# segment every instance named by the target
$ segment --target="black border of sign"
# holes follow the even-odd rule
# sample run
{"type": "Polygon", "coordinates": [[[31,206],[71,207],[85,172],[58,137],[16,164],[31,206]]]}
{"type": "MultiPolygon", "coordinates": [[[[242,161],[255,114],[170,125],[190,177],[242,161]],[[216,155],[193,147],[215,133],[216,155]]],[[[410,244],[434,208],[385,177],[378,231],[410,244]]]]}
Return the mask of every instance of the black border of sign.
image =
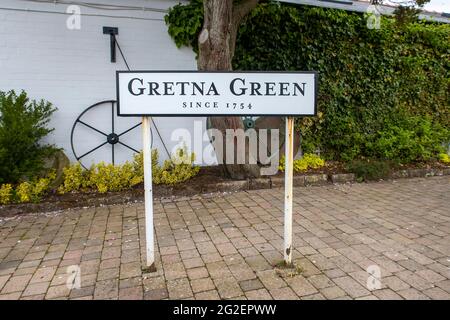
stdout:
{"type": "MultiPolygon", "coordinates": [[[[119,74],[124,73],[256,73],[279,74],[314,74],[315,87],[314,104],[314,114],[296,114],[292,115],[288,114],[264,114],[260,116],[289,117],[302,117],[317,116],[317,105],[318,85],[319,75],[317,71],[241,71],[237,70],[231,71],[209,71],[187,70],[135,70],[131,71],[125,70],[127,71],[116,71],[116,84],[117,106],[117,115],[121,117],[143,117],[147,116],[154,117],[215,117],[238,116],[246,116],[246,114],[213,114],[215,115],[207,114],[186,114],[188,115],[180,114],[120,114],[120,107],[119,80],[119,74]]],[[[259,116],[256,114],[251,114],[254,116],[259,116]]]]}

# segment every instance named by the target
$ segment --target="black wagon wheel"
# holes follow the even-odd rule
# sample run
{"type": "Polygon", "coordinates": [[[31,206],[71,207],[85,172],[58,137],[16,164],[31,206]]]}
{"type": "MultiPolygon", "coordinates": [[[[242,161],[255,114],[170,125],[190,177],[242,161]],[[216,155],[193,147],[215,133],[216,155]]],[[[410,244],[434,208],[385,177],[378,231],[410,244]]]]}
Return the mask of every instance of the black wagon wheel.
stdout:
{"type": "MultiPolygon", "coordinates": [[[[116,132],[116,123],[121,118],[116,118],[117,110],[117,102],[114,100],[106,100],[94,104],[86,109],[78,116],[73,125],[71,132],[71,147],[74,155],[78,162],[85,168],[88,168],[83,164],[82,159],[88,155],[101,148],[110,145],[111,147],[111,163],[115,164],[116,154],[115,156],[116,150],[115,146],[118,144],[123,146],[129,149],[135,153],[139,153],[139,151],[120,140],[122,136],[141,126],[142,122],[139,122],[125,130],[120,132],[116,132]],[[75,150],[77,149],[74,144],[74,133],[77,126],[82,126],[90,129],[93,135],[94,134],[103,136],[104,140],[103,142],[91,149],[80,154],[75,150]],[[90,111],[101,106],[110,104],[111,120],[111,125],[110,130],[101,130],[90,120],[86,119],[90,111]]],[[[154,144],[152,140],[150,144],[154,144]]]]}

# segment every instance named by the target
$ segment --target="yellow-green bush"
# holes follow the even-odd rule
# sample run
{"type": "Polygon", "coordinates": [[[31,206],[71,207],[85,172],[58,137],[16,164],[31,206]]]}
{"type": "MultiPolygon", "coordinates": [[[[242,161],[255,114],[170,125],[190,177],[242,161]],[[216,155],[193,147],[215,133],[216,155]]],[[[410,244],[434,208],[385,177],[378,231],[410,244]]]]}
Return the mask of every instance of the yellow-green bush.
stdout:
{"type": "Polygon", "coordinates": [[[19,184],[15,190],[16,196],[16,201],[20,203],[33,202],[39,202],[45,194],[49,191],[49,187],[53,180],[55,179],[56,175],[54,171],[52,171],[45,177],[36,179],[30,182],[26,181],[19,184]]]}
{"type": "Polygon", "coordinates": [[[30,182],[23,182],[19,184],[16,189],[16,194],[19,203],[30,202],[32,198],[32,186],[30,182]]]}
{"type": "Polygon", "coordinates": [[[100,193],[104,193],[110,191],[115,192],[125,190],[130,188],[134,185],[141,182],[139,178],[136,174],[133,166],[131,163],[127,162],[121,165],[106,164],[102,162],[92,167],[90,171],[90,185],[96,188],[100,193]]]}
{"type": "Polygon", "coordinates": [[[0,186],[0,204],[20,203],[33,202],[39,202],[45,194],[49,191],[51,183],[55,180],[56,176],[55,171],[51,171],[46,177],[36,178],[31,181],[26,181],[19,184],[15,188],[10,184],[4,184],[0,186]]]}
{"type": "Polygon", "coordinates": [[[68,167],[63,169],[64,180],[62,185],[59,187],[58,191],[61,195],[68,192],[80,190],[80,189],[89,187],[88,171],[83,169],[79,162],[68,167]]]}
{"type": "MultiPolygon", "coordinates": [[[[317,169],[322,167],[325,166],[325,160],[324,160],[317,155],[313,154],[306,153],[302,158],[294,160],[293,166],[294,170],[294,172],[300,172],[305,171],[309,168],[317,169]]],[[[285,170],[285,156],[284,156],[280,159],[279,168],[280,172],[285,170]]]]}
{"type": "Polygon", "coordinates": [[[0,186],[0,205],[3,205],[11,203],[13,195],[13,188],[11,184],[4,184],[0,186]]]}
{"type": "MultiPolygon", "coordinates": [[[[110,191],[115,192],[129,189],[134,186],[143,182],[144,178],[143,157],[142,152],[134,156],[133,162],[127,162],[121,165],[104,164],[104,162],[94,165],[88,170],[84,170],[80,164],[74,164],[64,170],[64,180],[63,184],[58,191],[62,194],[68,192],[93,189],[101,193],[105,193],[110,191]]],[[[200,169],[192,164],[195,158],[194,154],[188,155],[185,147],[177,150],[176,154],[172,156],[170,160],[166,160],[161,168],[158,162],[158,154],[157,150],[152,150],[152,175],[154,184],[163,184],[172,185],[186,181],[196,175],[200,169]]]]}
{"type": "MultiPolygon", "coordinates": [[[[104,162],[94,165],[88,170],[83,169],[79,163],[73,164],[63,170],[64,180],[62,184],[58,189],[58,193],[62,194],[75,191],[84,191],[95,190],[101,193],[123,191],[143,182],[144,178],[143,159],[143,154],[139,153],[134,156],[133,162],[127,162],[121,165],[104,164],[104,162]]],[[[164,161],[161,167],[158,162],[158,154],[157,150],[152,150],[152,174],[154,183],[172,185],[186,181],[195,176],[199,171],[200,167],[192,165],[195,158],[194,152],[190,156],[185,148],[180,148],[176,152],[169,160],[164,161]]],[[[46,177],[20,183],[15,189],[9,184],[0,185],[0,204],[7,204],[15,202],[21,203],[30,202],[38,202],[48,191],[50,185],[55,178],[55,172],[52,172],[46,177]]]]}
{"type": "Polygon", "coordinates": [[[171,159],[165,161],[162,167],[158,166],[157,161],[155,164],[156,170],[154,170],[153,174],[154,184],[161,184],[174,185],[188,180],[197,175],[200,169],[198,166],[194,166],[193,163],[195,159],[195,153],[188,154],[187,149],[185,148],[181,148],[176,151],[175,155],[172,155],[171,159]]]}
{"type": "Polygon", "coordinates": [[[441,153],[439,156],[439,160],[444,163],[447,164],[449,164],[450,162],[450,157],[449,155],[445,153],[441,153]]]}

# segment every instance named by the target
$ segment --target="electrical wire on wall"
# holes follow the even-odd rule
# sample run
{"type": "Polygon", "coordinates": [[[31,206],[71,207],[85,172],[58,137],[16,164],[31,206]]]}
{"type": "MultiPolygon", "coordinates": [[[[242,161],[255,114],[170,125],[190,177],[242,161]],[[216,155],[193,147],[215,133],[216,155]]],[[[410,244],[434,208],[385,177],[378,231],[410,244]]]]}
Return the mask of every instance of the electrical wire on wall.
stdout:
{"type": "Polygon", "coordinates": [[[46,8],[39,9],[6,7],[0,7],[0,10],[33,13],[69,15],[68,14],[65,9],[62,11],[51,10],[48,5],[52,4],[56,6],[61,5],[67,6],[74,5],[100,11],[104,11],[104,13],[84,12],[81,13],[82,16],[97,17],[101,17],[121,19],[146,20],[147,21],[164,21],[164,17],[156,17],[134,16],[130,13],[137,13],[141,12],[146,13],[155,13],[166,14],[168,10],[159,8],[121,5],[117,5],[80,1],[50,0],[16,0],[24,3],[47,4],[46,8]],[[124,12],[124,14],[108,14],[107,12],[115,13],[124,12]]]}
{"type": "Polygon", "coordinates": [[[99,3],[94,3],[82,1],[76,1],[54,0],[19,0],[23,2],[42,3],[55,4],[55,5],[59,4],[68,5],[77,5],[81,7],[86,7],[95,9],[106,10],[111,10],[120,11],[118,10],[127,11],[149,11],[154,12],[167,13],[169,10],[156,8],[124,5],[119,5],[99,3]]]}

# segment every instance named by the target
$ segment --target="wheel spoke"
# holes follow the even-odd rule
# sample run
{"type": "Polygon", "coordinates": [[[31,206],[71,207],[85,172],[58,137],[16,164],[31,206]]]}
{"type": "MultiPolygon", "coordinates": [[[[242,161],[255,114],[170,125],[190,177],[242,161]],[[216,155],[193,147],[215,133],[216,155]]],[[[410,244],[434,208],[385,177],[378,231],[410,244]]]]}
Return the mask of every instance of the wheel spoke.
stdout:
{"type": "Polygon", "coordinates": [[[139,151],[125,144],[120,141],[118,141],[118,143],[128,148],[137,153],[139,153],[139,151]]]}
{"type": "Polygon", "coordinates": [[[114,155],[115,148],[114,144],[110,145],[112,146],[112,164],[115,165],[115,153],[114,155]]]}
{"type": "Polygon", "coordinates": [[[134,126],[126,130],[118,135],[119,137],[127,133],[140,126],[142,123],[139,123],[134,126]]]}
{"type": "Polygon", "coordinates": [[[106,136],[108,135],[103,132],[99,130],[84,122],[78,119],[77,121],[82,124],[91,129],[105,136],[106,136]]]}
{"type": "Polygon", "coordinates": [[[79,160],[89,154],[93,152],[103,146],[109,142],[105,142],[103,143],[89,151],[82,155],[77,158],[77,160],[79,160]]]}

